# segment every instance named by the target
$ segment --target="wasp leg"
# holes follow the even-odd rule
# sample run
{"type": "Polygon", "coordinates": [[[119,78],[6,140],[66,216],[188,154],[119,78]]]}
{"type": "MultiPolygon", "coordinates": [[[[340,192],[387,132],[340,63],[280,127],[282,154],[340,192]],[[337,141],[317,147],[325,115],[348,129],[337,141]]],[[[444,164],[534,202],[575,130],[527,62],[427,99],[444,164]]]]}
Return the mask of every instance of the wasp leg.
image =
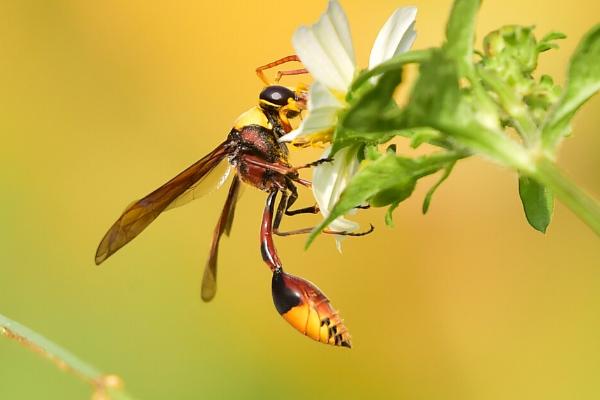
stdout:
{"type": "Polygon", "coordinates": [[[277,71],[277,76],[275,80],[275,83],[279,83],[283,76],[292,76],[297,75],[308,74],[309,72],[306,68],[302,68],[300,69],[277,71]]]}
{"type": "MultiPolygon", "coordinates": [[[[311,233],[315,227],[311,227],[282,232],[279,229],[284,212],[286,214],[289,208],[297,198],[297,193],[295,190],[291,190],[292,194],[289,198],[287,192],[282,192],[282,196],[275,215],[272,229],[272,233],[278,236],[287,236],[311,233]]],[[[356,237],[360,236],[364,236],[373,232],[374,226],[370,223],[370,227],[367,231],[361,232],[356,232],[336,231],[328,229],[324,229],[322,232],[327,234],[331,234],[356,237]]],[[[291,211],[293,212],[300,213],[303,209],[291,211]]],[[[306,208],[312,211],[316,206],[306,208]]]]}
{"type": "Polygon", "coordinates": [[[317,204],[314,205],[294,210],[286,210],[284,215],[291,216],[303,214],[318,214],[320,210],[317,204]]]}
{"type": "MultiPolygon", "coordinates": [[[[374,227],[371,223],[368,230],[361,232],[336,231],[328,229],[324,229],[321,233],[327,234],[357,237],[368,235],[374,231],[374,227]]],[[[274,228],[273,233],[278,236],[289,236],[303,234],[308,234],[312,232],[315,227],[310,227],[288,231],[283,232],[278,229],[274,228]]]]}
{"type": "Polygon", "coordinates": [[[302,165],[298,167],[295,168],[298,169],[302,169],[314,167],[324,163],[332,162],[335,160],[332,158],[323,158],[313,162],[302,165]]]}
{"type": "Polygon", "coordinates": [[[286,181],[287,183],[287,187],[291,194],[288,199],[285,208],[285,215],[291,216],[301,214],[316,214],[319,212],[319,208],[315,203],[315,205],[294,210],[290,210],[291,206],[295,203],[298,198],[298,193],[297,189],[292,180],[288,178],[286,181]]]}
{"type": "Polygon", "coordinates": [[[280,163],[272,163],[264,160],[258,157],[251,155],[246,154],[242,156],[243,160],[251,164],[273,171],[277,172],[283,175],[288,176],[293,179],[298,175],[296,168],[280,163]]]}
{"type": "Polygon", "coordinates": [[[307,187],[311,187],[311,182],[300,178],[298,176],[297,168],[296,168],[279,163],[272,163],[265,161],[258,157],[251,155],[246,154],[241,157],[245,162],[273,171],[277,172],[289,178],[293,181],[303,185],[307,187]]]}
{"type": "MultiPolygon", "coordinates": [[[[267,85],[271,85],[271,82],[269,81],[264,73],[264,71],[289,62],[300,62],[299,56],[295,55],[290,55],[277,60],[272,62],[256,68],[256,73],[259,78],[267,85]]],[[[278,82],[279,78],[278,80],[275,82],[278,82]]]]}

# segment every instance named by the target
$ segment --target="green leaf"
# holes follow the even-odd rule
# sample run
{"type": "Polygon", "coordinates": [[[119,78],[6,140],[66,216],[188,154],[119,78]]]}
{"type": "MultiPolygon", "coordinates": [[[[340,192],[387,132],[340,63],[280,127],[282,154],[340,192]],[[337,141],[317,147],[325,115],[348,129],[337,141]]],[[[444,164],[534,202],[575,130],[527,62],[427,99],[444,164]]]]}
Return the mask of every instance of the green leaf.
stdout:
{"type": "Polygon", "coordinates": [[[385,218],[385,222],[388,227],[394,227],[394,224],[392,215],[394,210],[398,207],[399,203],[400,202],[396,202],[392,204],[391,204],[387,211],[386,210],[385,218]]]}
{"type": "Polygon", "coordinates": [[[415,63],[421,63],[427,60],[431,53],[432,49],[426,49],[422,50],[414,50],[402,53],[399,54],[385,62],[378,65],[374,68],[369,70],[365,70],[360,74],[358,76],[353,83],[349,92],[350,97],[364,84],[369,81],[370,78],[385,73],[392,71],[401,71],[405,65],[415,63]]]}
{"type": "Polygon", "coordinates": [[[540,43],[547,42],[551,42],[551,41],[564,39],[567,37],[564,33],[556,31],[552,31],[544,36],[540,41],[540,43]]]}
{"type": "Polygon", "coordinates": [[[415,149],[422,145],[422,144],[427,143],[439,145],[442,138],[442,136],[440,132],[434,129],[428,128],[423,128],[419,129],[417,128],[412,130],[412,134],[410,144],[411,148],[415,149]]]}
{"type": "MultiPolygon", "coordinates": [[[[306,247],[310,246],[315,237],[333,221],[361,204],[369,202],[373,206],[382,206],[399,203],[407,198],[412,194],[417,180],[424,176],[434,173],[448,164],[464,156],[464,154],[452,152],[443,152],[414,159],[399,157],[392,153],[387,152],[376,160],[369,163],[356,173],[340,196],[338,201],[328,216],[309,236],[306,247]]],[[[391,222],[391,215],[386,219],[391,222]]]]}
{"type": "Polygon", "coordinates": [[[570,121],[580,107],[596,93],[600,90],[600,24],[596,24],[585,36],[581,41],[571,59],[569,69],[566,88],[562,97],[557,106],[546,121],[542,133],[544,147],[548,150],[552,151],[564,136],[568,134],[570,121]]]}
{"type": "Polygon", "coordinates": [[[537,47],[538,52],[543,52],[551,49],[555,49],[559,47],[557,44],[553,43],[556,40],[561,40],[567,37],[564,33],[555,31],[554,31],[545,35],[540,41],[537,47]]]}
{"type": "Polygon", "coordinates": [[[448,22],[446,32],[446,42],[444,45],[444,49],[447,55],[459,63],[459,67],[463,73],[472,68],[473,45],[475,33],[476,15],[480,4],[480,0],[455,0],[448,22]]]}
{"type": "Polygon", "coordinates": [[[461,108],[465,106],[459,87],[459,76],[456,64],[439,50],[434,53],[429,61],[421,65],[419,78],[412,91],[409,103],[405,109],[405,117],[403,121],[406,125],[398,128],[406,128],[428,126],[444,126],[455,123],[457,113],[462,113],[461,108]]]}
{"type": "Polygon", "coordinates": [[[339,200],[331,211],[327,218],[313,231],[309,237],[306,247],[310,245],[316,236],[333,221],[359,205],[365,203],[371,198],[381,192],[395,187],[410,186],[414,186],[414,179],[411,174],[409,164],[413,161],[397,157],[393,154],[387,153],[357,172],[340,196],[339,200]]]}
{"type": "Polygon", "coordinates": [[[431,200],[433,195],[440,185],[448,178],[452,171],[456,162],[451,162],[445,167],[444,172],[438,181],[431,187],[427,193],[423,202],[422,209],[422,213],[425,214],[427,213],[430,206],[431,200]]]}
{"type": "Polygon", "coordinates": [[[524,176],[519,176],[519,192],[527,220],[532,227],[540,232],[545,233],[547,228],[551,221],[554,202],[552,193],[544,186],[534,179],[524,176]]]}
{"type": "Polygon", "coordinates": [[[378,150],[378,149],[376,145],[366,145],[363,150],[364,158],[362,158],[370,161],[374,161],[381,157],[381,153],[378,150]]]}
{"type": "Polygon", "coordinates": [[[393,97],[396,87],[401,83],[401,71],[392,71],[384,74],[378,79],[376,84],[371,88],[367,90],[354,102],[346,113],[342,116],[340,124],[342,125],[343,129],[337,131],[333,141],[341,140],[345,142],[344,134],[349,131],[370,132],[382,132],[389,131],[389,125],[385,123],[386,119],[386,114],[398,114],[398,107],[393,97]]]}

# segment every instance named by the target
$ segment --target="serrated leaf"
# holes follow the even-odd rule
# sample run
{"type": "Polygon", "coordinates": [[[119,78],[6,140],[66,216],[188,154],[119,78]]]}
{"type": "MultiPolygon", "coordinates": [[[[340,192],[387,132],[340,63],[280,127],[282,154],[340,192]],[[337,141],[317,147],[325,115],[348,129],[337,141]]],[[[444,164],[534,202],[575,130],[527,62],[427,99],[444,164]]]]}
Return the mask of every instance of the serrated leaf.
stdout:
{"type": "Polygon", "coordinates": [[[545,234],[547,228],[551,221],[554,202],[552,193],[544,186],[537,181],[529,177],[521,176],[519,179],[519,193],[526,217],[530,225],[535,229],[545,234]]]}
{"type": "Polygon", "coordinates": [[[566,87],[558,104],[544,124],[542,136],[545,149],[553,150],[563,136],[568,133],[570,121],[580,107],[589,99],[600,90],[600,23],[589,31],[581,41],[571,58],[566,87]]]}

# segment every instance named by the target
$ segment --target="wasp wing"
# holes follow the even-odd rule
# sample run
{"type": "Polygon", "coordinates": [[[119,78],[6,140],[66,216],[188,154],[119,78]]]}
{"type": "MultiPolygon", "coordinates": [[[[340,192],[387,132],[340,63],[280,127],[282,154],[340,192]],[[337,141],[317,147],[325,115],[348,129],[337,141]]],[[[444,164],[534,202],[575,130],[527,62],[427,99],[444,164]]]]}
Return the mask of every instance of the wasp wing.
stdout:
{"type": "Polygon", "coordinates": [[[225,141],[211,152],[159,188],[142,199],[130,204],[105,235],[99,245],[95,257],[97,266],[138,235],[172,203],[187,191],[202,180],[226,157],[228,150],[225,141]]]}
{"type": "Polygon", "coordinates": [[[240,181],[239,176],[235,175],[229,190],[228,195],[221,214],[214,231],[209,258],[205,267],[201,289],[201,296],[204,301],[209,301],[213,299],[216,293],[216,280],[217,268],[218,248],[221,236],[224,232],[228,237],[229,235],[234,216],[236,203],[240,192],[240,181]]]}
{"type": "Polygon", "coordinates": [[[180,207],[190,202],[221,188],[227,181],[233,168],[226,158],[224,158],[215,166],[213,170],[202,179],[193,185],[182,194],[179,196],[166,207],[165,211],[180,207]]]}

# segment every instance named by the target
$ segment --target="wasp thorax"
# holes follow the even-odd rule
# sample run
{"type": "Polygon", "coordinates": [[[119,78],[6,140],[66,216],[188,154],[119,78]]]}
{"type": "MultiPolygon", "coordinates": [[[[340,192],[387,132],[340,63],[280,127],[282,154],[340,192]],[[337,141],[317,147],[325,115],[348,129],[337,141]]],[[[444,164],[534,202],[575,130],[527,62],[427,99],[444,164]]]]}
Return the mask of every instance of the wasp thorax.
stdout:
{"type": "Polygon", "coordinates": [[[274,106],[284,106],[288,104],[288,99],[295,99],[295,93],[287,87],[275,85],[271,85],[273,86],[268,86],[264,89],[262,91],[259,96],[260,100],[274,106]]]}

